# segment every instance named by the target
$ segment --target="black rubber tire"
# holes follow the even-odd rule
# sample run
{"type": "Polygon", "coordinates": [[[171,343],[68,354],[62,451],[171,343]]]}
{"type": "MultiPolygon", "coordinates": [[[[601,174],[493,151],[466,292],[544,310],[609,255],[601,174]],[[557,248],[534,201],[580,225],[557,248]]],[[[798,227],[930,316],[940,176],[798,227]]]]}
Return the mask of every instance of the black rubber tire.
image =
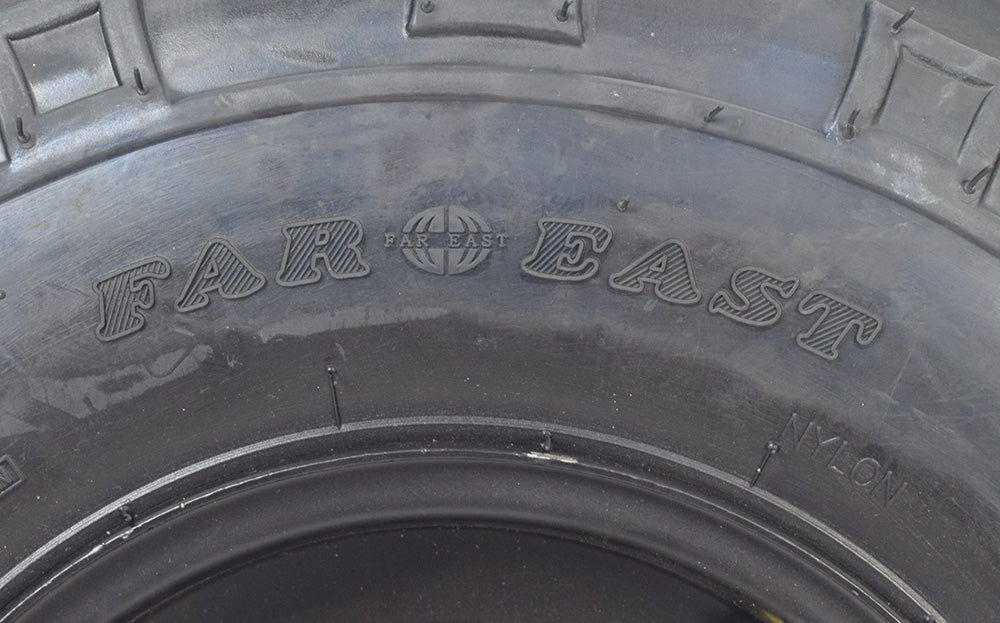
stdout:
{"type": "Polygon", "coordinates": [[[1000,185],[993,176],[1000,148],[1000,9],[971,0],[888,3],[790,1],[478,0],[234,3],[217,0],[27,1],[3,8],[0,88],[2,247],[0,318],[0,621],[361,620],[661,620],[666,611],[686,620],[1000,622],[1000,377],[1000,185]]]}

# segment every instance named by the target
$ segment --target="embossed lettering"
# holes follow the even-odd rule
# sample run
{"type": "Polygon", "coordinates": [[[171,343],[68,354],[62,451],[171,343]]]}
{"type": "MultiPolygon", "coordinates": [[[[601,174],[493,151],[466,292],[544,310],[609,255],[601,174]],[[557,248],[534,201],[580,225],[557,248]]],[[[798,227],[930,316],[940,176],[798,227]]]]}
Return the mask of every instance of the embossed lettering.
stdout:
{"type": "MultiPolygon", "coordinates": [[[[484,262],[489,256],[496,240],[498,248],[504,247],[505,234],[494,233],[490,225],[481,215],[461,206],[443,205],[426,209],[410,218],[398,236],[398,245],[406,259],[417,268],[438,275],[456,275],[470,271],[484,262]]],[[[385,234],[385,247],[390,248],[396,244],[396,235],[385,234]]]]}
{"type": "Polygon", "coordinates": [[[726,290],[719,290],[713,296],[708,305],[709,312],[723,315],[739,323],[757,327],[771,327],[780,320],[782,311],[778,298],[786,300],[793,295],[799,284],[798,278],[790,277],[783,278],[756,267],[742,267],[733,272],[731,279],[731,287],[736,299],[726,290]]]}
{"type": "Polygon", "coordinates": [[[779,442],[784,438],[786,432],[790,432],[795,445],[797,451],[814,425],[812,421],[807,422],[806,426],[800,433],[798,428],[799,420],[799,415],[793,412],[779,435],[779,442]]]}
{"type": "Polygon", "coordinates": [[[809,330],[798,335],[796,341],[801,347],[827,360],[835,360],[839,355],[839,344],[855,329],[855,342],[860,346],[868,346],[877,337],[882,327],[882,321],[873,314],[824,291],[813,291],[798,304],[798,311],[804,315],[809,315],[819,312],[823,312],[809,330]]]}
{"type": "Polygon", "coordinates": [[[893,485],[893,478],[894,474],[892,470],[887,470],[881,479],[872,487],[870,495],[872,499],[876,504],[880,504],[883,508],[888,508],[899,496],[907,487],[908,483],[904,481],[894,488],[893,485]],[[881,492],[881,499],[879,499],[879,492],[881,492]]]}
{"type": "Polygon", "coordinates": [[[848,441],[842,441],[840,445],[828,461],[827,466],[830,470],[840,475],[844,475],[845,472],[840,469],[835,463],[848,446],[848,441]]]}
{"type": "Polygon", "coordinates": [[[523,259],[521,265],[523,272],[539,278],[560,281],[584,281],[594,276],[599,270],[600,260],[593,256],[606,251],[611,242],[612,232],[609,226],[597,223],[564,219],[544,218],[539,220],[538,225],[541,233],[535,248],[531,255],[523,259]],[[591,255],[587,256],[589,246],[591,255]]]}
{"type": "Polygon", "coordinates": [[[813,421],[805,420],[793,411],[778,437],[778,441],[783,443],[782,448],[790,448],[792,452],[805,454],[809,460],[826,466],[837,478],[848,482],[853,486],[864,490],[869,500],[882,509],[886,509],[908,488],[908,483],[904,481],[900,482],[893,470],[885,468],[882,462],[872,456],[863,455],[857,452],[857,446],[839,436],[825,437],[822,426],[813,421]]]}
{"type": "Polygon", "coordinates": [[[816,436],[817,445],[811,455],[814,459],[818,455],[823,448],[841,441],[841,437],[837,436],[824,439],[821,426],[815,425],[814,429],[816,436]]]}
{"type": "Polygon", "coordinates": [[[850,477],[853,484],[862,487],[866,487],[872,484],[877,478],[881,470],[881,466],[877,459],[870,457],[864,457],[857,462],[851,471],[850,477]]]}
{"type": "Polygon", "coordinates": [[[651,284],[657,297],[669,303],[685,305],[697,304],[701,299],[701,293],[696,284],[691,264],[690,252],[680,240],[668,240],[645,254],[626,267],[609,278],[610,288],[632,293],[642,293],[646,284],[651,284]]]}
{"type": "Polygon", "coordinates": [[[184,289],[176,301],[175,307],[178,312],[190,312],[207,306],[210,301],[209,293],[216,292],[225,299],[240,299],[251,295],[263,288],[266,282],[265,276],[255,268],[226,239],[214,238],[205,245],[184,289]]]}
{"type": "Polygon", "coordinates": [[[353,217],[342,216],[330,219],[320,219],[283,227],[282,232],[286,241],[283,257],[276,281],[279,285],[290,287],[315,283],[322,278],[321,265],[325,267],[330,276],[335,279],[346,279],[364,277],[371,272],[370,266],[362,257],[360,246],[363,236],[363,225],[353,217]]]}
{"type": "Polygon", "coordinates": [[[162,280],[167,278],[171,271],[169,262],[164,258],[156,256],[135,263],[117,272],[102,278],[93,284],[93,289],[99,298],[100,322],[95,333],[100,341],[112,341],[139,331],[145,326],[146,318],[141,312],[152,308],[155,303],[155,288],[153,280],[162,280]]]}

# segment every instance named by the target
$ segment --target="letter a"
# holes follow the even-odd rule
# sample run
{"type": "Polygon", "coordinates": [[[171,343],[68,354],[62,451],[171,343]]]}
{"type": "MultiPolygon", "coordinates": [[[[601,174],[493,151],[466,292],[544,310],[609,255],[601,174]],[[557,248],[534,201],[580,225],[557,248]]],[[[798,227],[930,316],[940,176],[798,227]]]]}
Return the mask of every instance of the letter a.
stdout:
{"type": "Polygon", "coordinates": [[[207,306],[210,301],[209,293],[217,292],[225,299],[239,299],[249,296],[263,288],[266,282],[265,276],[257,270],[227,241],[221,238],[214,238],[205,245],[184,289],[176,301],[175,307],[178,312],[190,312],[207,306]]]}
{"type": "Polygon", "coordinates": [[[651,250],[629,265],[609,278],[609,286],[614,289],[637,294],[642,293],[647,283],[653,285],[655,295],[666,302],[684,305],[698,304],[702,297],[694,278],[689,252],[683,243],[677,240],[668,240],[651,250]]]}

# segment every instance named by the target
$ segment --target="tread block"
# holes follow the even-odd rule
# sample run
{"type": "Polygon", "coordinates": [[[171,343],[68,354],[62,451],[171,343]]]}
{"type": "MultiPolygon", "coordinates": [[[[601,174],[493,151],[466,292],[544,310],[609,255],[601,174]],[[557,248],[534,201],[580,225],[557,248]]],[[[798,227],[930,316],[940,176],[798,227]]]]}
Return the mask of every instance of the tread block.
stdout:
{"type": "Polygon", "coordinates": [[[875,125],[888,131],[908,138],[935,152],[953,159],[958,158],[965,139],[973,125],[977,114],[994,85],[970,76],[955,74],[903,46],[901,50],[884,102],[876,117],[875,125]]]}
{"type": "Polygon", "coordinates": [[[5,455],[0,458],[0,497],[24,482],[24,476],[19,468],[9,456],[5,455]]]}
{"type": "Polygon", "coordinates": [[[582,0],[511,0],[500,2],[493,0],[411,0],[410,16],[406,30],[412,37],[429,36],[488,36],[530,39],[580,46],[583,42],[583,31],[582,0]]]}
{"type": "Polygon", "coordinates": [[[102,28],[100,10],[94,11],[47,29],[8,39],[13,50],[31,96],[36,112],[41,114],[120,85],[102,28]]]}
{"type": "Polygon", "coordinates": [[[1000,151],[1000,95],[995,92],[1000,80],[1000,60],[967,47],[928,28],[877,2],[867,4],[853,72],[828,129],[830,136],[851,140],[857,134],[894,152],[921,150],[932,153],[943,162],[954,162],[955,192],[962,195],[961,183],[985,168],[994,166],[1000,151]]]}

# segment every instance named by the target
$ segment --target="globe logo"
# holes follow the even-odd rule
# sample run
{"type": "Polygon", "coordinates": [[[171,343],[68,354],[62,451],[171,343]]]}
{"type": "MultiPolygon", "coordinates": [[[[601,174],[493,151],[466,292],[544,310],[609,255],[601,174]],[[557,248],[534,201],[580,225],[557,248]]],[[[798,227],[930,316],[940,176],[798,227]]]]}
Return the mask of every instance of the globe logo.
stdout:
{"type": "Polygon", "coordinates": [[[385,247],[390,248],[399,247],[405,258],[416,267],[433,274],[442,275],[454,275],[468,272],[483,263],[494,248],[503,248],[506,243],[506,234],[494,232],[488,223],[479,215],[461,206],[437,206],[425,210],[412,217],[404,226],[400,234],[385,233],[385,247]]]}

